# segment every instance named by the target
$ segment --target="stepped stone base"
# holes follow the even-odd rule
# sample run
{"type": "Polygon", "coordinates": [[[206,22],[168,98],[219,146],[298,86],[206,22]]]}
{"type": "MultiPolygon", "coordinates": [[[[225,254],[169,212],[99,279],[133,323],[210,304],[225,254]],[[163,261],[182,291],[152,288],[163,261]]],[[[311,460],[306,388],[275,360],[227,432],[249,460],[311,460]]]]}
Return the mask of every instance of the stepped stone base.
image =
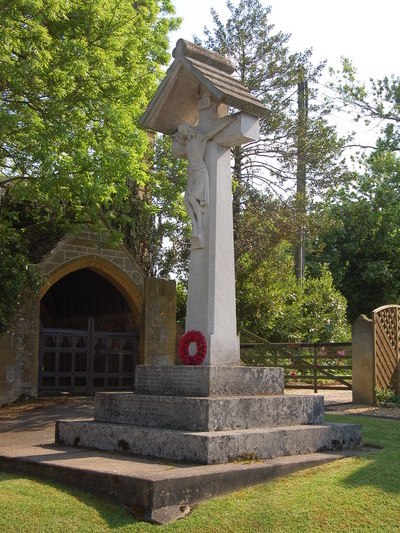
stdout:
{"type": "Polygon", "coordinates": [[[170,460],[207,464],[225,463],[246,458],[264,459],[326,451],[357,449],[361,446],[361,431],[359,426],[323,424],[323,396],[287,396],[283,395],[284,377],[282,368],[186,366],[166,367],[154,367],[138,366],[136,374],[136,393],[97,393],[95,401],[95,421],[58,421],[56,425],[56,442],[60,444],[115,451],[170,460]]]}
{"type": "Polygon", "coordinates": [[[122,393],[100,393],[96,394],[95,413],[95,421],[104,422],[197,431],[216,431],[298,425],[305,424],[321,424],[323,420],[323,396],[287,396],[283,395],[269,396],[252,396],[238,397],[234,396],[216,397],[196,397],[142,395],[122,393]]]}
{"type": "Polygon", "coordinates": [[[205,464],[225,463],[248,458],[253,459],[269,459],[277,457],[347,449],[358,449],[361,445],[361,433],[360,426],[347,424],[330,424],[307,426],[291,426],[278,428],[209,432],[191,432],[176,430],[150,428],[121,424],[104,423],[91,421],[58,421],[56,427],[56,443],[63,445],[73,445],[154,457],[205,464]]]}

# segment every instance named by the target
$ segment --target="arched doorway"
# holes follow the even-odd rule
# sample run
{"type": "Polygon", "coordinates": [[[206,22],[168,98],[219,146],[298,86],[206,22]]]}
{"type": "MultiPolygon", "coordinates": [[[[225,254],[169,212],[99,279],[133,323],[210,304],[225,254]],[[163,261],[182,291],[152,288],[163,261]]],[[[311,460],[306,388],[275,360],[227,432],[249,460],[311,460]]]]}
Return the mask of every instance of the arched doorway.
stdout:
{"type": "Polygon", "coordinates": [[[134,375],[137,358],[137,333],[138,311],[127,299],[116,283],[111,283],[110,276],[105,277],[99,269],[85,267],[70,271],[53,283],[42,297],[40,305],[40,318],[41,322],[39,360],[39,394],[59,393],[92,394],[101,390],[133,390],[134,375]]]}

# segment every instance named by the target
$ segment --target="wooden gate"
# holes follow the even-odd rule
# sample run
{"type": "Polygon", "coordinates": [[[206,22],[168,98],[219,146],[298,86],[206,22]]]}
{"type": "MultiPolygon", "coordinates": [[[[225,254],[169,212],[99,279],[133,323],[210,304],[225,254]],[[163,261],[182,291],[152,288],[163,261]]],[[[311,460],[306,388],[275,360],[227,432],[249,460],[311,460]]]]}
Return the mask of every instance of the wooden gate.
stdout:
{"type": "Polygon", "coordinates": [[[332,343],[272,343],[242,328],[241,333],[241,360],[245,365],[254,366],[271,366],[284,368],[285,382],[285,388],[297,388],[312,389],[316,392],[320,389],[352,389],[352,342],[332,343]],[[251,342],[242,342],[245,337],[251,342]]]}
{"type": "Polygon", "coordinates": [[[108,390],[133,390],[138,341],[137,333],[105,332],[96,332],[90,323],[87,330],[75,330],[43,328],[40,333],[39,366],[39,381],[38,386],[39,394],[66,392],[76,394],[93,394],[97,391],[108,390]]]}
{"type": "Polygon", "coordinates": [[[400,305],[388,305],[376,309],[373,313],[374,335],[375,371],[375,386],[380,389],[384,389],[391,388],[396,394],[400,394],[400,371],[399,367],[400,361],[400,305]]]}

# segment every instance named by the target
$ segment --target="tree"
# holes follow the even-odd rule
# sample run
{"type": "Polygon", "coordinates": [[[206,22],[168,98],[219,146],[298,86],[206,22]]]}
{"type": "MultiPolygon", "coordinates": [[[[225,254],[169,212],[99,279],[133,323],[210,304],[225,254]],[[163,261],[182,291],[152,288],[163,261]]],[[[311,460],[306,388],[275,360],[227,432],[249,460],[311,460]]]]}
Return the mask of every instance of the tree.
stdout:
{"type": "Polygon", "coordinates": [[[378,150],[370,156],[365,174],[361,175],[350,185],[335,193],[329,201],[321,205],[317,213],[319,220],[325,219],[323,229],[313,243],[309,256],[309,268],[314,272],[318,271],[317,265],[327,263],[332,273],[336,285],[348,301],[348,316],[351,323],[361,314],[370,314],[373,309],[385,304],[400,303],[400,240],[399,223],[400,201],[400,158],[393,152],[385,150],[378,150]]]}
{"type": "MultiPolygon", "coordinates": [[[[325,119],[330,107],[317,106],[315,102],[316,93],[311,82],[318,80],[324,65],[312,66],[310,60],[312,51],[308,50],[302,53],[290,53],[288,46],[290,36],[281,32],[274,32],[274,27],[270,22],[271,8],[263,6],[259,0],[239,0],[237,5],[227,1],[230,16],[224,25],[215,10],[211,10],[214,27],[204,29],[204,46],[228,57],[236,68],[236,74],[245,86],[261,99],[270,111],[269,117],[261,122],[261,140],[233,150],[234,160],[233,171],[236,182],[242,186],[246,183],[260,183],[276,193],[283,188],[293,193],[293,186],[296,181],[299,130],[298,126],[297,91],[300,78],[309,84],[309,113],[303,151],[309,179],[309,192],[312,196],[316,191],[320,191],[337,179],[341,167],[337,165],[336,158],[344,144],[337,138],[335,129],[329,126],[325,119]]],[[[236,199],[236,210],[240,209],[240,186],[238,185],[236,199]]],[[[197,43],[202,44],[201,40],[197,37],[197,43]]]]}
{"type": "Polygon", "coordinates": [[[371,150],[368,154],[361,152],[360,161],[364,170],[360,175],[354,175],[351,182],[333,193],[328,202],[320,206],[316,213],[320,219],[325,219],[324,229],[313,243],[309,258],[309,266],[315,272],[317,263],[328,263],[337,286],[348,300],[348,316],[352,322],[361,314],[369,314],[380,305],[400,302],[400,275],[398,217],[400,205],[400,100],[400,78],[386,76],[381,80],[370,80],[369,85],[358,81],[356,70],[349,60],[344,59],[340,80],[332,84],[338,94],[341,108],[345,107],[357,122],[362,121],[369,125],[374,120],[381,126],[381,133],[375,144],[360,147],[371,150]]]}
{"type": "Polygon", "coordinates": [[[332,276],[326,268],[322,269],[318,277],[312,277],[306,274],[302,282],[296,279],[290,243],[282,242],[271,250],[270,255],[259,262],[251,253],[242,254],[238,262],[238,277],[244,274],[238,295],[238,317],[243,327],[260,336],[274,342],[320,342],[347,341],[350,334],[346,317],[346,300],[334,287],[332,276]],[[253,275],[248,275],[249,270],[253,275]]]}
{"type": "Polygon", "coordinates": [[[158,260],[158,275],[165,277],[173,274],[183,282],[187,282],[189,266],[191,228],[188,215],[184,206],[183,199],[187,181],[187,160],[179,159],[172,156],[172,142],[170,136],[162,135],[157,137],[155,145],[154,160],[152,168],[152,174],[155,184],[152,194],[153,202],[157,210],[158,216],[157,225],[164,245],[158,260]]]}
{"type": "Polygon", "coordinates": [[[125,243],[132,252],[147,275],[168,278],[172,273],[184,281],[187,277],[190,245],[190,229],[186,212],[182,200],[187,178],[186,173],[187,162],[181,159],[173,158],[171,154],[171,140],[169,136],[158,135],[153,139],[153,151],[148,160],[150,180],[148,184],[142,186],[132,183],[129,200],[122,203],[119,207],[112,210],[112,225],[123,235],[125,243]]]}
{"type": "Polygon", "coordinates": [[[357,70],[349,59],[343,59],[342,66],[342,70],[340,73],[331,71],[332,75],[338,76],[336,82],[332,82],[331,86],[337,93],[340,100],[340,108],[343,109],[343,105],[353,116],[355,121],[363,120],[368,124],[375,119],[383,128],[382,133],[386,143],[385,145],[387,149],[398,151],[400,144],[400,77],[393,76],[386,76],[382,79],[375,80],[370,78],[369,85],[357,79],[357,70]]]}
{"type": "Polygon", "coordinates": [[[238,317],[243,327],[271,341],[282,342],[321,342],[349,340],[349,332],[346,316],[346,299],[334,288],[332,276],[326,266],[313,275],[306,270],[304,278],[300,281],[295,277],[294,264],[290,242],[299,225],[291,215],[292,209],[290,203],[284,205],[276,199],[253,191],[240,218],[239,238],[243,238],[243,242],[238,242],[241,253],[237,260],[237,297],[238,317]],[[265,213],[259,217],[260,212],[265,213]]]}
{"type": "Polygon", "coordinates": [[[66,215],[75,221],[98,218],[98,209],[127,194],[127,177],[140,184],[147,180],[146,153],[148,146],[147,134],[138,129],[137,123],[161,75],[160,65],[167,63],[167,31],[175,27],[170,0],[154,0],[133,3],[127,0],[93,0],[89,2],[56,0],[19,0],[10,3],[4,0],[0,4],[0,86],[1,90],[0,113],[0,187],[3,192],[11,191],[18,200],[33,200],[58,207],[61,218],[66,215]]]}
{"type": "MultiPolygon", "coordinates": [[[[226,23],[222,22],[215,10],[211,10],[214,25],[212,29],[204,28],[204,46],[229,57],[236,69],[236,76],[260,99],[270,111],[268,119],[262,120],[260,140],[233,149],[233,176],[234,182],[233,199],[235,242],[238,259],[242,252],[239,246],[249,238],[248,232],[242,239],[239,233],[241,228],[240,217],[248,201],[252,199],[251,190],[260,190],[281,199],[286,206],[290,204],[292,209],[291,216],[297,224],[297,231],[291,232],[290,241],[297,250],[301,249],[301,266],[304,258],[304,237],[308,223],[308,213],[314,197],[324,195],[327,189],[341,180],[343,175],[343,165],[338,159],[345,141],[337,137],[336,130],[327,123],[330,105],[317,105],[316,85],[324,65],[312,66],[310,49],[300,53],[291,53],[288,47],[289,35],[276,31],[270,21],[271,8],[263,6],[259,0],[239,0],[237,4],[226,2],[230,13],[226,23]],[[303,98],[304,108],[300,109],[300,87],[307,88],[307,98],[303,98]]],[[[269,254],[266,240],[259,242],[264,255],[269,254]]],[[[298,277],[302,277],[303,269],[297,266],[298,277]]],[[[257,216],[264,216],[262,209],[257,216]]]]}
{"type": "MultiPolygon", "coordinates": [[[[342,71],[331,70],[331,74],[336,80],[331,82],[330,86],[336,94],[337,102],[336,107],[339,112],[347,112],[355,122],[368,127],[368,131],[378,130],[379,134],[374,136],[371,141],[357,141],[356,132],[352,133],[355,139],[347,147],[360,149],[352,157],[359,163],[368,167],[370,154],[374,151],[380,151],[399,152],[400,148],[400,78],[393,75],[378,79],[370,79],[368,83],[362,82],[357,78],[357,70],[348,58],[342,60],[342,71]]],[[[363,131],[362,125],[359,130],[363,131]]]]}
{"type": "Polygon", "coordinates": [[[177,27],[178,19],[174,18],[170,0],[92,0],[85,2],[78,0],[0,0],[0,233],[5,246],[1,256],[3,276],[8,271],[15,288],[7,295],[5,308],[12,309],[12,294],[18,293],[25,266],[29,261],[29,238],[32,228],[51,229],[55,232],[67,231],[73,224],[94,223],[101,218],[113,222],[117,210],[149,181],[149,136],[138,128],[138,121],[162,76],[162,67],[169,59],[167,34],[177,27]],[[15,246],[21,255],[21,261],[15,262],[13,257],[15,246]]]}
{"type": "Polygon", "coordinates": [[[20,237],[17,231],[10,222],[3,220],[0,224],[0,285],[1,289],[0,302],[0,332],[6,330],[8,322],[18,303],[18,296],[27,284],[34,290],[37,284],[37,279],[34,272],[30,270],[27,258],[27,252],[25,244],[20,237]]]}
{"type": "MultiPolygon", "coordinates": [[[[324,340],[328,338],[319,326],[306,325],[307,318],[301,314],[312,307],[305,305],[310,291],[318,302],[318,282],[322,293],[323,278],[312,280],[308,275],[302,284],[294,278],[294,263],[289,254],[290,247],[299,244],[304,235],[304,228],[309,226],[308,215],[314,196],[324,196],[327,189],[342,178],[343,168],[339,159],[344,141],[338,138],[335,129],[326,122],[331,106],[316,105],[316,86],[324,65],[311,66],[311,51],[291,53],[289,49],[289,35],[276,31],[270,21],[271,7],[265,7],[259,0],[239,0],[237,4],[227,1],[230,16],[224,24],[215,11],[211,10],[214,27],[204,29],[204,46],[227,56],[235,66],[237,76],[270,110],[269,118],[261,121],[261,135],[259,141],[233,149],[234,214],[238,309],[239,319],[250,328],[272,340],[324,340]]],[[[332,285],[331,290],[338,302],[341,298],[332,285]]],[[[340,319],[334,318],[335,325],[343,319],[343,312],[340,319]]],[[[317,316],[310,311],[310,319],[317,316]]],[[[337,306],[343,311],[344,303],[337,306]]],[[[323,274],[328,279],[329,271],[323,274]]]]}

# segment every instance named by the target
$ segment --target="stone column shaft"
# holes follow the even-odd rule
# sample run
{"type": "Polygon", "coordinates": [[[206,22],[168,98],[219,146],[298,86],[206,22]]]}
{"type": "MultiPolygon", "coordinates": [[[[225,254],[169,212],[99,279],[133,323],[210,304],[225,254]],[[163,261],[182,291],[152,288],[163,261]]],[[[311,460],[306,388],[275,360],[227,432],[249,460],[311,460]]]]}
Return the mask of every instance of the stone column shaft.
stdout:
{"type": "Polygon", "coordinates": [[[206,336],[208,349],[204,365],[240,365],[239,341],[236,329],[235,279],[234,262],[232,198],[232,190],[230,160],[230,149],[210,141],[207,146],[205,161],[209,172],[210,188],[210,203],[204,217],[205,247],[200,249],[192,248],[191,252],[186,330],[199,330],[206,336]]]}

